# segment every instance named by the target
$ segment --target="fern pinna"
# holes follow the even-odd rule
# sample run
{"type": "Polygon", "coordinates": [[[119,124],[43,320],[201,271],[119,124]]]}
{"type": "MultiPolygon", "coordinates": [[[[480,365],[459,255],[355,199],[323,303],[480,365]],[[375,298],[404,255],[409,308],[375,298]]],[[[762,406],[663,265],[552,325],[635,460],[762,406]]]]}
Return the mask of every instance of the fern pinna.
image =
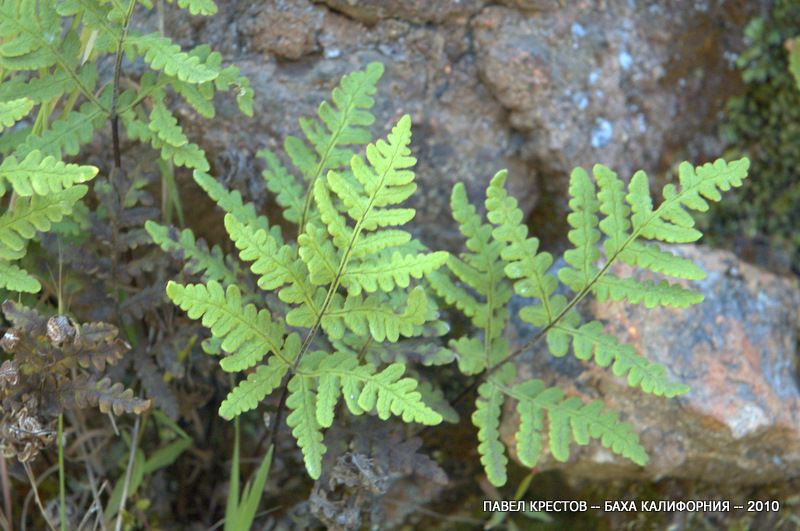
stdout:
{"type": "Polygon", "coordinates": [[[584,405],[578,397],[565,397],[562,390],[535,379],[519,382],[511,359],[532,345],[522,345],[512,350],[502,335],[510,317],[506,306],[513,293],[533,300],[519,311],[519,318],[541,329],[535,340],[545,337],[551,355],[564,356],[570,349],[579,360],[592,360],[602,367],[611,366],[614,375],[626,377],[628,384],[649,393],[671,397],[689,391],[688,387],[670,380],[664,367],[637,354],[631,345],[620,344],[614,336],[605,333],[599,321],[584,322],[574,307],[591,292],[599,301],[611,300],[645,304],[649,308],[662,305],[680,308],[701,302],[703,296],[676,283],[645,281],[615,276],[608,268],[618,261],[679,279],[696,280],[704,278],[704,270],[653,242],[686,243],[701,237],[688,210],[707,211],[707,200],[719,201],[721,192],[742,184],[750,162],[745,158],[729,164],[721,160],[695,168],[685,162],[679,166],[679,186],[666,184],[660,205],[654,208],[645,172],[636,172],[627,188],[614,172],[599,164],[593,168],[594,182],[582,168],[575,168],[570,179],[569,239],[574,247],[564,253],[565,266],[552,273],[553,256],[539,250],[539,241],[529,235],[523,214],[505,188],[506,171],[496,174],[488,187],[485,201],[488,223],[483,222],[460,184],[452,190],[452,213],[464,234],[468,251],[460,257],[450,256],[447,264],[449,272],[434,272],[429,279],[437,294],[468,316],[480,333],[450,341],[463,374],[483,374],[472,420],[478,431],[480,457],[491,483],[498,486],[505,484],[507,458],[499,434],[501,409],[508,397],[516,402],[520,420],[515,449],[521,463],[533,468],[542,454],[546,416],[548,445],[555,460],[567,461],[572,440],[581,445],[595,438],[612,451],[642,465],[648,460],[637,434],[613,412],[605,411],[599,400],[584,405]],[[559,281],[574,295],[569,298],[558,292],[559,281]],[[601,247],[606,255],[601,262],[601,247]]]}
{"type": "Polygon", "coordinates": [[[258,307],[266,298],[234,284],[237,275],[216,254],[196,247],[194,238],[149,222],[148,231],[166,249],[185,249],[194,262],[192,269],[206,277],[203,283],[185,285],[170,281],[167,295],[194,319],[201,319],[213,336],[209,349],[220,348],[225,354],[220,363],[224,371],[249,373],[230,393],[218,411],[227,419],[252,409],[286,382],[287,423],[301,448],[309,475],[319,478],[324,448],[322,430],[332,425],[340,395],[351,414],[374,412],[383,420],[394,414],[404,421],[432,425],[441,422],[443,416],[424,401],[416,379],[406,376],[405,364],[398,361],[381,366],[348,347],[348,338],[367,338],[377,344],[425,335],[426,325],[436,320],[436,309],[417,280],[442,266],[449,256],[444,252],[427,252],[401,227],[414,217],[414,209],[397,207],[415,191],[409,116],[401,117],[386,139],[369,144],[373,94],[384,67],[372,63],[367,68],[344,77],[329,101],[319,106],[319,120],[303,119],[299,123],[306,139],[288,136],[283,147],[301,179],[284,166],[272,152],[261,152],[268,166],[264,176],[287,220],[300,225],[296,241],[287,238],[235,192],[228,192],[211,177],[197,171],[194,178],[225,211],[225,228],[264,293],[278,291],[268,309],[258,307]],[[356,153],[366,144],[365,156],[356,153]]]}

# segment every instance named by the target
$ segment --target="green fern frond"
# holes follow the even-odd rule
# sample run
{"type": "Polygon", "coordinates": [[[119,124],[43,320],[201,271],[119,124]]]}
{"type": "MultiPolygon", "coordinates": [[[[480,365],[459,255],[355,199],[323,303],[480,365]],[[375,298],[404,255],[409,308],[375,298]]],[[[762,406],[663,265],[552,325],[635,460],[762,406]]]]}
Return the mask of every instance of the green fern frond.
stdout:
{"type": "Polygon", "coordinates": [[[237,280],[236,276],[226,262],[221,249],[217,246],[209,249],[202,240],[196,240],[193,233],[189,228],[179,231],[175,228],[161,225],[151,220],[147,220],[144,227],[155,243],[165,251],[186,261],[184,270],[191,274],[201,275],[205,281],[214,280],[219,282],[224,286],[236,284],[237,280]]]}
{"type": "Polygon", "coordinates": [[[177,3],[180,8],[189,10],[190,14],[195,15],[210,16],[216,14],[219,9],[213,0],[177,0],[177,3]]]}
{"type": "Polygon", "coordinates": [[[305,465],[310,477],[315,480],[319,478],[321,474],[322,458],[326,450],[320,425],[317,419],[316,404],[315,379],[301,374],[296,374],[288,382],[288,397],[286,401],[286,407],[291,411],[286,420],[298,445],[303,453],[305,465]]]}
{"type": "Polygon", "coordinates": [[[196,56],[192,56],[182,51],[179,45],[175,44],[172,40],[157,33],[129,37],[128,44],[136,47],[145,60],[154,70],[163,71],[167,74],[175,76],[182,81],[197,84],[211,81],[219,75],[218,71],[208,67],[196,56]]]}
{"type": "Polygon", "coordinates": [[[309,218],[312,201],[311,191],[315,190],[317,180],[329,170],[347,165],[354,154],[348,146],[358,146],[367,144],[372,139],[367,127],[375,121],[370,111],[374,104],[373,96],[376,90],[377,83],[383,73],[383,65],[379,63],[371,63],[364,70],[354,72],[343,77],[338,87],[333,90],[332,103],[323,102],[318,109],[319,121],[305,118],[300,120],[300,126],[311,148],[299,138],[289,135],[284,142],[284,149],[295,167],[299,169],[303,177],[308,183],[308,191],[305,195],[303,213],[299,222],[302,229],[305,225],[305,221],[309,218]]]}
{"type": "Polygon", "coordinates": [[[652,362],[637,354],[634,348],[627,344],[620,344],[615,336],[604,333],[602,324],[597,321],[591,321],[579,327],[570,326],[565,324],[556,324],[554,329],[559,330],[570,336],[576,358],[587,361],[593,357],[598,366],[606,367],[612,364],[612,371],[617,376],[627,376],[627,383],[632,387],[640,387],[643,391],[659,396],[671,397],[686,393],[690,390],[688,386],[674,382],[666,374],[666,370],[662,365],[652,362]]]}
{"type": "Polygon", "coordinates": [[[99,170],[96,167],[65,163],[50,156],[44,157],[37,151],[31,151],[22,161],[18,161],[16,157],[10,156],[4,159],[0,165],[0,197],[4,192],[4,182],[9,183],[16,194],[22,197],[29,197],[35,194],[41,196],[61,191],[71,187],[76,184],[88,181],[95,177],[99,170]]]}
{"type": "Polygon", "coordinates": [[[268,232],[275,238],[280,238],[280,232],[276,226],[271,230],[268,220],[264,216],[258,215],[252,203],[244,203],[240,192],[236,190],[229,191],[213,177],[205,173],[198,171],[194,171],[193,176],[195,181],[216,203],[221,209],[237,218],[240,222],[268,232]]]}
{"type": "MultiPolygon", "coordinates": [[[[506,397],[501,388],[491,382],[485,382],[479,387],[475,410],[472,415],[472,422],[478,429],[478,437],[479,441],[478,450],[481,462],[489,480],[495,486],[505,485],[507,478],[507,467],[508,459],[505,454],[505,447],[500,438],[499,428],[502,409],[506,397]]],[[[506,364],[495,374],[494,379],[505,384],[509,383],[515,376],[513,366],[506,364]]]]}
{"type": "Polygon", "coordinates": [[[33,238],[38,230],[44,232],[51,230],[52,224],[60,221],[73,210],[75,203],[87,193],[88,189],[83,185],[76,185],[65,190],[49,194],[44,196],[34,195],[28,198],[19,198],[14,208],[0,215],[0,259],[11,260],[20,258],[24,253],[27,241],[33,238]]]}
{"type": "Polygon", "coordinates": [[[339,295],[335,296],[322,320],[323,328],[332,340],[342,339],[346,328],[361,337],[371,336],[375,341],[382,342],[386,341],[397,342],[401,336],[410,337],[416,335],[416,327],[428,321],[428,308],[429,302],[422,287],[417,286],[408,295],[403,313],[395,313],[392,307],[386,304],[386,300],[378,295],[371,295],[365,298],[350,294],[345,298],[339,295]]]}
{"type": "MultiPolygon", "coordinates": [[[[226,291],[217,281],[210,281],[206,284],[183,285],[170,281],[167,286],[167,293],[172,301],[186,311],[191,319],[202,319],[202,324],[211,330],[213,337],[222,339],[221,348],[229,355],[221,360],[220,364],[223,369],[230,372],[241,371],[253,366],[270,352],[280,357],[285,329],[281,321],[274,321],[267,310],[259,310],[252,304],[243,304],[239,288],[235,285],[228,286],[226,291]]],[[[282,359],[285,364],[290,364],[292,360],[282,359]]]]}
{"type": "Polygon", "coordinates": [[[442,421],[442,417],[423,402],[415,379],[404,377],[405,367],[403,363],[393,363],[378,373],[372,364],[359,365],[358,358],[353,355],[339,352],[323,358],[314,373],[319,375],[319,391],[317,407],[317,421],[322,428],[330,426],[333,419],[333,409],[340,393],[348,401],[353,402],[356,396],[355,403],[348,403],[349,409],[355,414],[375,410],[381,419],[386,420],[392,415],[401,417],[404,422],[416,422],[428,425],[436,425],[442,421]]]}
{"type": "Polygon", "coordinates": [[[39,151],[46,156],[52,156],[60,159],[63,154],[73,156],[78,154],[81,145],[91,141],[95,131],[101,127],[107,117],[107,112],[90,101],[82,105],[80,110],[71,112],[67,117],[55,121],[50,129],[46,130],[41,136],[29,136],[26,142],[16,149],[16,156],[23,157],[34,151],[39,151]]]}
{"type": "Polygon", "coordinates": [[[40,291],[41,287],[40,283],[31,275],[17,266],[6,262],[0,259],[0,288],[9,291],[31,293],[36,293],[40,291]]]}
{"type": "Polygon", "coordinates": [[[150,114],[150,122],[148,126],[150,130],[154,132],[161,141],[176,148],[180,148],[188,143],[188,139],[178,124],[177,120],[167,108],[161,102],[157,102],[154,106],[150,114]]]}
{"type": "Polygon", "coordinates": [[[515,280],[514,289],[517,294],[525,297],[538,299],[541,303],[532,306],[536,311],[530,313],[541,317],[531,324],[542,326],[552,321],[555,316],[553,295],[558,284],[556,277],[548,271],[553,262],[552,255],[546,252],[537,253],[539,245],[538,238],[528,236],[528,230],[523,221],[522,211],[518,208],[516,199],[508,195],[505,186],[507,171],[500,171],[493,177],[487,191],[486,206],[488,220],[495,225],[493,236],[496,240],[506,243],[506,247],[501,251],[501,258],[507,262],[504,270],[508,278],[515,280]]]}
{"type": "Polygon", "coordinates": [[[303,188],[281,163],[273,153],[265,149],[258,152],[259,156],[265,160],[267,167],[262,173],[268,188],[275,196],[276,201],[283,209],[283,215],[286,220],[296,224],[300,223],[304,207],[303,188]]]}
{"type": "Polygon", "coordinates": [[[270,394],[279,386],[285,375],[289,372],[290,366],[289,362],[294,362],[300,349],[300,338],[295,332],[287,336],[281,350],[282,356],[271,356],[266,365],[260,365],[243,381],[238,384],[228,395],[221,405],[218,414],[227,419],[231,419],[245,412],[256,408],[260,401],[270,394]]]}
{"type": "Polygon", "coordinates": [[[34,105],[34,101],[25,96],[23,98],[6,101],[0,101],[0,133],[4,128],[8,128],[12,126],[30,113],[34,105]]]}
{"type": "Polygon", "coordinates": [[[549,427],[548,438],[551,453],[556,460],[566,462],[569,458],[571,440],[581,445],[589,444],[590,438],[599,439],[602,445],[615,453],[643,466],[648,460],[646,453],[630,424],[619,421],[618,414],[613,412],[603,412],[603,403],[598,400],[585,404],[577,397],[564,398],[563,390],[556,387],[547,388],[540,380],[530,380],[509,389],[505,388],[504,392],[518,401],[517,410],[520,416],[520,430],[517,435],[517,449],[520,460],[525,466],[532,467],[536,465],[541,454],[544,412],[547,413],[549,427]]]}
{"type": "Polygon", "coordinates": [[[372,293],[378,290],[389,292],[399,287],[404,288],[409,286],[411,278],[419,279],[444,265],[448,258],[448,253],[442,251],[424,254],[402,255],[396,251],[389,257],[383,258],[379,257],[372,260],[365,260],[349,268],[341,277],[341,284],[347,288],[350,294],[357,295],[364,291],[372,293]]]}

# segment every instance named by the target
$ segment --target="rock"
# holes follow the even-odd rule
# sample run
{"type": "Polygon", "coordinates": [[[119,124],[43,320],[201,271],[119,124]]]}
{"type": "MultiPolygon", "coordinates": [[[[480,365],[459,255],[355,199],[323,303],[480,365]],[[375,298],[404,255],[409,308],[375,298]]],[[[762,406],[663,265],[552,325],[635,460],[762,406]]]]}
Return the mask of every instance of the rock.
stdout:
{"type": "Polygon", "coordinates": [[[297,117],[312,114],[342,75],[377,59],[387,66],[377,97],[375,135],[385,135],[392,122],[406,112],[412,115],[419,190],[411,204],[419,210],[415,221],[419,236],[430,246],[456,250],[462,243],[449,214],[449,195],[454,183],[464,181],[472,198],[480,202],[489,179],[498,169],[509,168],[511,189],[533,222],[545,222],[554,242],[565,237],[566,225],[551,222],[565,218],[568,174],[575,165],[607,164],[627,179],[639,167],[658,175],[683,158],[699,162],[718,157],[723,151],[714,130],[718,110],[738,85],[738,74],[731,68],[731,53],[741,47],[742,26],[759,7],[759,2],[633,3],[621,0],[598,2],[562,2],[555,0],[506,0],[499,5],[479,0],[451,2],[355,0],[289,0],[261,3],[219,0],[220,15],[205,19],[166,9],[169,34],[188,47],[207,41],[250,77],[256,94],[255,118],[247,121],[236,109],[230,97],[218,98],[220,110],[213,124],[186,111],[181,120],[210,157],[212,172],[263,206],[267,200],[255,152],[262,147],[277,148],[286,134],[298,134],[297,117]]]}
{"type": "Polygon", "coordinates": [[[369,24],[374,24],[381,20],[395,18],[418,23],[430,22],[439,23],[451,18],[471,15],[480,10],[485,2],[481,0],[434,1],[426,0],[396,0],[387,2],[386,0],[314,0],[326,5],[331,9],[359,21],[369,24]]]}
{"type": "Polygon", "coordinates": [[[256,17],[242,20],[243,31],[250,34],[250,47],[259,52],[270,54],[290,60],[296,60],[304,56],[318,51],[319,47],[316,41],[316,34],[321,28],[325,13],[324,9],[317,8],[307,0],[283,0],[276,2],[266,2],[262,4],[262,9],[256,17]],[[263,30],[269,27],[269,31],[263,30]]]}
{"type": "MultiPolygon", "coordinates": [[[[656,480],[665,477],[691,479],[735,485],[757,484],[795,477],[800,473],[800,390],[797,377],[797,353],[800,299],[799,283],[746,264],[727,252],[700,247],[678,246],[679,253],[699,263],[708,272],[708,278],[693,285],[706,296],[703,303],[685,310],[647,308],[617,303],[588,305],[583,313],[607,323],[606,330],[634,346],[639,353],[666,366],[673,378],[692,387],[689,393],[673,399],[652,396],[631,388],[608,371],[568,356],[557,360],[539,348],[532,357],[517,362],[522,377],[536,376],[586,400],[599,398],[635,427],[651,459],[644,469],[631,464],[593,442],[587,447],[574,446],[569,463],[557,463],[548,454],[541,463],[541,470],[557,468],[574,477],[647,479],[656,480]]],[[[517,420],[509,407],[502,428],[506,443],[512,443],[517,420]]],[[[517,321],[517,341],[523,341],[533,333],[529,326],[517,321]]],[[[617,269],[623,274],[631,273],[628,267],[617,269]]]]}

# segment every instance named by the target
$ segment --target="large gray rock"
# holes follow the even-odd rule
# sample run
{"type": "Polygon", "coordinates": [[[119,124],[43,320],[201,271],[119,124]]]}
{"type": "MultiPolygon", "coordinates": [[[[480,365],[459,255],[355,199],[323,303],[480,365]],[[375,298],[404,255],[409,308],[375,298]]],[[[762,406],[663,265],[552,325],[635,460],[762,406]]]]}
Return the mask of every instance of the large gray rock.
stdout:
{"type": "MultiPolygon", "coordinates": [[[[797,346],[800,323],[800,289],[798,283],[743,263],[730,253],[688,246],[679,248],[680,253],[700,264],[708,273],[707,279],[693,285],[705,295],[705,302],[685,310],[647,308],[619,303],[589,305],[584,312],[606,323],[606,330],[634,346],[639,353],[666,366],[673,378],[692,387],[690,393],[671,399],[651,396],[631,387],[605,369],[569,357],[554,359],[541,348],[517,363],[521,376],[540,378],[586,400],[599,398],[635,427],[651,459],[644,469],[627,462],[594,443],[584,447],[573,446],[574,451],[568,463],[558,463],[548,456],[541,462],[541,469],[558,468],[575,477],[656,479],[674,477],[737,485],[762,483],[793,478],[800,474],[800,389],[797,376],[797,346]]],[[[509,407],[502,429],[508,444],[519,421],[509,407]]],[[[534,331],[517,320],[514,341],[525,341],[534,331]]],[[[624,275],[632,272],[625,266],[616,269],[624,275]]]]}
{"type": "Polygon", "coordinates": [[[220,14],[210,18],[188,17],[167,8],[167,32],[187,47],[207,41],[251,78],[256,94],[255,119],[242,118],[229,98],[220,98],[220,113],[212,124],[187,112],[181,120],[210,155],[214,173],[263,204],[266,196],[253,155],[259,147],[276,148],[287,133],[298,133],[297,118],[312,113],[342,75],[377,59],[387,66],[377,99],[376,134],[383,135],[402,113],[412,114],[420,191],[414,198],[420,235],[433,247],[455,248],[459,241],[449,216],[448,199],[453,183],[464,180],[472,197],[480,197],[491,176],[501,168],[509,168],[512,188],[527,213],[539,204],[538,219],[560,218],[566,207],[567,175],[573,166],[603,162],[627,176],[636,168],[661,173],[683,157],[699,162],[721,154],[714,130],[715,115],[738,82],[730,60],[741,45],[742,26],[759,7],[759,2],[631,2],[620,0],[577,2],[506,0],[500,4],[477,0],[447,2],[354,0],[280,0],[260,3],[220,0],[220,14]]]}

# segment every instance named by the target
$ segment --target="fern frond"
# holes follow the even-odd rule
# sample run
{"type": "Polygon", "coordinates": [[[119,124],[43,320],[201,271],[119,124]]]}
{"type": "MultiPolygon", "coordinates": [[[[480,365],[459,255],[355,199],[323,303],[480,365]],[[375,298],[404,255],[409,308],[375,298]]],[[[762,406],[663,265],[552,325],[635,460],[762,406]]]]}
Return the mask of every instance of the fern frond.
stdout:
{"type": "MultiPolygon", "coordinates": [[[[505,396],[502,389],[490,382],[484,382],[478,389],[478,397],[475,410],[472,415],[472,422],[478,429],[478,437],[479,441],[478,450],[481,462],[489,480],[495,486],[505,485],[507,478],[507,467],[508,459],[505,454],[505,447],[500,438],[499,430],[502,407],[505,401],[505,396]]],[[[515,371],[511,365],[506,364],[495,374],[494,379],[501,382],[507,383],[513,380],[515,371]]]]}
{"type": "Polygon", "coordinates": [[[703,294],[663,280],[658,282],[648,280],[640,281],[630,277],[621,278],[611,274],[606,274],[596,281],[592,288],[598,301],[603,302],[607,300],[622,301],[627,301],[633,304],[643,303],[647,308],[654,308],[658,306],[669,306],[677,308],[684,308],[702,302],[704,298],[703,294]]]}
{"type": "Polygon", "coordinates": [[[599,207],[594,184],[582,168],[577,168],[571,173],[569,191],[571,198],[569,205],[572,211],[566,219],[572,228],[568,234],[568,238],[575,248],[567,250],[564,254],[565,261],[573,267],[560,268],[558,278],[575,292],[579,292],[591,283],[597,271],[596,263],[601,256],[596,246],[601,236],[598,228],[598,219],[595,213],[599,207]]]}
{"type": "Polygon", "coordinates": [[[350,266],[341,277],[341,284],[348,289],[350,294],[357,295],[364,291],[372,293],[378,290],[389,292],[399,287],[404,288],[409,286],[411,278],[419,279],[444,265],[448,259],[448,252],[441,251],[424,254],[408,255],[402,255],[396,251],[389,257],[379,257],[350,266]]]}
{"type": "Polygon", "coordinates": [[[565,324],[557,324],[554,328],[571,336],[575,357],[581,360],[587,360],[593,358],[600,367],[606,367],[612,364],[612,371],[617,376],[627,376],[627,383],[632,387],[639,387],[644,391],[655,395],[671,397],[687,393],[690,389],[686,385],[675,382],[667,376],[666,370],[662,365],[652,362],[637,354],[634,348],[627,344],[620,344],[615,336],[604,333],[602,324],[597,321],[591,321],[579,327],[570,326],[565,324]]]}
{"type": "Polygon", "coordinates": [[[10,264],[0,259],[0,288],[9,291],[32,293],[37,293],[41,288],[40,283],[31,275],[14,264],[10,264]]]}
{"type": "Polygon", "coordinates": [[[191,15],[195,15],[210,16],[216,14],[219,9],[213,0],[177,0],[178,6],[183,9],[188,9],[191,15]]]}
{"type": "Polygon", "coordinates": [[[523,221],[522,211],[518,208],[516,199],[508,195],[505,186],[507,171],[501,171],[494,176],[487,190],[486,206],[488,220],[495,225],[492,237],[507,244],[501,252],[501,258],[507,262],[504,271],[508,277],[515,280],[514,289],[517,294],[526,297],[538,299],[542,302],[528,307],[533,309],[529,314],[537,316],[532,324],[542,326],[552,321],[555,316],[553,294],[558,284],[556,277],[548,271],[553,262],[552,256],[546,252],[537,253],[539,245],[538,239],[534,237],[528,238],[528,230],[523,221]]]}
{"type": "Polygon", "coordinates": [[[262,173],[269,190],[276,195],[276,201],[283,209],[283,215],[286,220],[296,224],[300,223],[304,207],[303,188],[281,163],[273,153],[265,149],[258,152],[259,156],[265,160],[267,167],[262,173]]]}
{"type": "MultiPolygon", "coordinates": [[[[252,304],[243,304],[239,288],[235,285],[228,286],[226,291],[217,281],[209,281],[207,285],[197,284],[183,285],[170,281],[167,285],[167,293],[171,300],[185,311],[191,319],[202,319],[202,324],[209,329],[214,337],[222,339],[221,347],[228,355],[219,362],[223,370],[231,372],[244,370],[256,364],[269,352],[281,357],[281,349],[285,327],[281,321],[274,321],[267,310],[259,310],[252,304]]],[[[290,364],[292,360],[282,359],[285,364],[290,364]]]]}
{"type": "Polygon", "coordinates": [[[162,142],[177,148],[184,146],[188,143],[188,139],[178,124],[177,120],[167,108],[163,104],[163,102],[158,102],[154,105],[150,115],[150,122],[148,126],[150,130],[154,132],[162,142]]]}
{"type": "Polygon", "coordinates": [[[12,260],[20,258],[24,252],[27,241],[35,236],[36,231],[46,232],[51,228],[53,223],[59,222],[67,215],[71,213],[76,202],[85,195],[88,189],[83,185],[76,185],[62,191],[49,194],[45,196],[34,195],[28,198],[19,198],[14,208],[0,215],[0,259],[12,260]]]}
{"type": "Polygon", "coordinates": [[[175,76],[182,81],[197,84],[207,82],[216,78],[220,73],[204,65],[197,56],[192,56],[182,51],[179,45],[175,44],[172,40],[157,33],[129,37],[128,44],[135,46],[144,57],[144,61],[148,63],[154,70],[163,71],[167,74],[175,76]]]}
{"type": "Polygon", "coordinates": [[[55,121],[50,128],[40,136],[29,136],[24,144],[18,147],[16,155],[23,158],[33,151],[39,151],[46,156],[52,156],[60,159],[63,154],[73,156],[78,154],[81,145],[91,141],[95,130],[99,129],[107,116],[107,112],[90,101],[81,106],[80,110],[71,112],[67,117],[55,121]]]}
{"type": "Polygon", "coordinates": [[[259,402],[274,391],[280,384],[291,366],[283,360],[294,360],[300,348],[300,337],[294,332],[287,337],[282,350],[283,357],[274,356],[270,357],[266,365],[260,365],[243,381],[238,384],[227,396],[221,405],[219,411],[220,416],[229,420],[245,412],[256,408],[259,402]]]}
{"type": "Polygon", "coordinates": [[[617,454],[643,466],[648,460],[646,453],[630,424],[619,421],[618,413],[612,412],[603,412],[603,403],[598,400],[585,404],[577,397],[564,398],[563,390],[556,387],[547,388],[540,380],[530,380],[514,386],[510,389],[504,387],[503,392],[519,401],[517,410],[520,416],[520,431],[517,435],[517,445],[519,458],[525,466],[533,467],[537,464],[542,445],[543,413],[547,413],[549,427],[548,438],[551,453],[556,460],[566,462],[569,458],[571,440],[581,445],[589,444],[590,438],[599,439],[602,445],[617,454]]]}
{"type": "Polygon", "coordinates": [[[27,97],[23,97],[9,101],[0,101],[0,133],[4,128],[8,128],[12,126],[30,113],[34,105],[33,101],[27,97]]]}
{"type": "Polygon", "coordinates": [[[99,170],[93,166],[83,166],[75,164],[67,164],[50,156],[44,157],[37,151],[31,151],[22,161],[18,161],[16,157],[10,156],[4,159],[0,165],[0,197],[4,192],[4,181],[9,183],[16,194],[22,197],[29,197],[35,194],[40,196],[61,191],[78,183],[83,183],[95,177],[99,170]]]}
{"type": "Polygon", "coordinates": [[[357,295],[348,295],[345,299],[337,294],[332,301],[322,320],[322,325],[331,340],[342,339],[346,328],[361,337],[370,336],[376,341],[381,342],[386,341],[397,342],[401,336],[410,337],[415,335],[416,327],[425,323],[428,318],[429,303],[422,287],[417,286],[408,295],[403,313],[395,313],[382,297],[371,295],[364,299],[357,295]]]}
{"type": "Polygon", "coordinates": [[[296,374],[289,380],[286,406],[291,411],[286,420],[287,424],[292,430],[292,434],[297,442],[303,454],[307,471],[313,479],[319,479],[321,472],[322,457],[326,451],[326,447],[323,443],[323,436],[316,412],[316,393],[314,389],[314,378],[307,377],[301,374],[296,374]]]}
{"type": "Polygon", "coordinates": [[[425,404],[417,388],[417,381],[411,378],[403,378],[406,366],[401,363],[393,363],[378,373],[372,364],[359,365],[358,358],[351,354],[339,352],[323,358],[314,372],[319,375],[320,401],[317,405],[317,422],[324,427],[330,426],[334,407],[341,387],[343,396],[350,401],[357,397],[357,407],[353,404],[347,404],[354,414],[375,409],[380,419],[385,420],[392,415],[398,416],[405,422],[417,422],[427,425],[436,425],[442,421],[441,415],[425,404]]]}
{"type": "Polygon", "coordinates": [[[144,227],[155,243],[163,250],[185,261],[184,268],[188,273],[202,275],[204,280],[217,280],[224,286],[236,284],[237,280],[235,273],[226,264],[225,258],[220,248],[215,246],[209,250],[207,246],[203,240],[196,240],[194,235],[190,229],[179,231],[174,227],[163,226],[151,220],[147,220],[144,227]]]}
{"type": "MultiPolygon", "coordinates": [[[[354,72],[343,77],[339,85],[332,93],[332,103],[323,102],[318,109],[319,121],[308,119],[300,119],[301,128],[313,151],[299,138],[290,136],[285,139],[284,148],[293,163],[301,172],[308,185],[308,191],[315,190],[316,181],[329,170],[339,168],[347,164],[354,154],[347,146],[365,145],[370,141],[371,135],[366,127],[374,123],[374,117],[370,111],[374,104],[373,96],[376,90],[377,83],[383,73],[383,65],[379,63],[371,63],[364,70],[354,72]]],[[[309,214],[312,195],[309,191],[306,196],[300,223],[302,229],[309,214]]]]}
{"type": "Polygon", "coordinates": [[[272,237],[280,239],[280,230],[276,227],[271,230],[268,220],[263,216],[258,215],[252,203],[244,203],[240,192],[236,190],[229,191],[213,177],[200,171],[194,171],[193,176],[195,181],[216,203],[221,209],[237,218],[241,223],[252,226],[258,229],[262,229],[270,233],[272,237]]]}

